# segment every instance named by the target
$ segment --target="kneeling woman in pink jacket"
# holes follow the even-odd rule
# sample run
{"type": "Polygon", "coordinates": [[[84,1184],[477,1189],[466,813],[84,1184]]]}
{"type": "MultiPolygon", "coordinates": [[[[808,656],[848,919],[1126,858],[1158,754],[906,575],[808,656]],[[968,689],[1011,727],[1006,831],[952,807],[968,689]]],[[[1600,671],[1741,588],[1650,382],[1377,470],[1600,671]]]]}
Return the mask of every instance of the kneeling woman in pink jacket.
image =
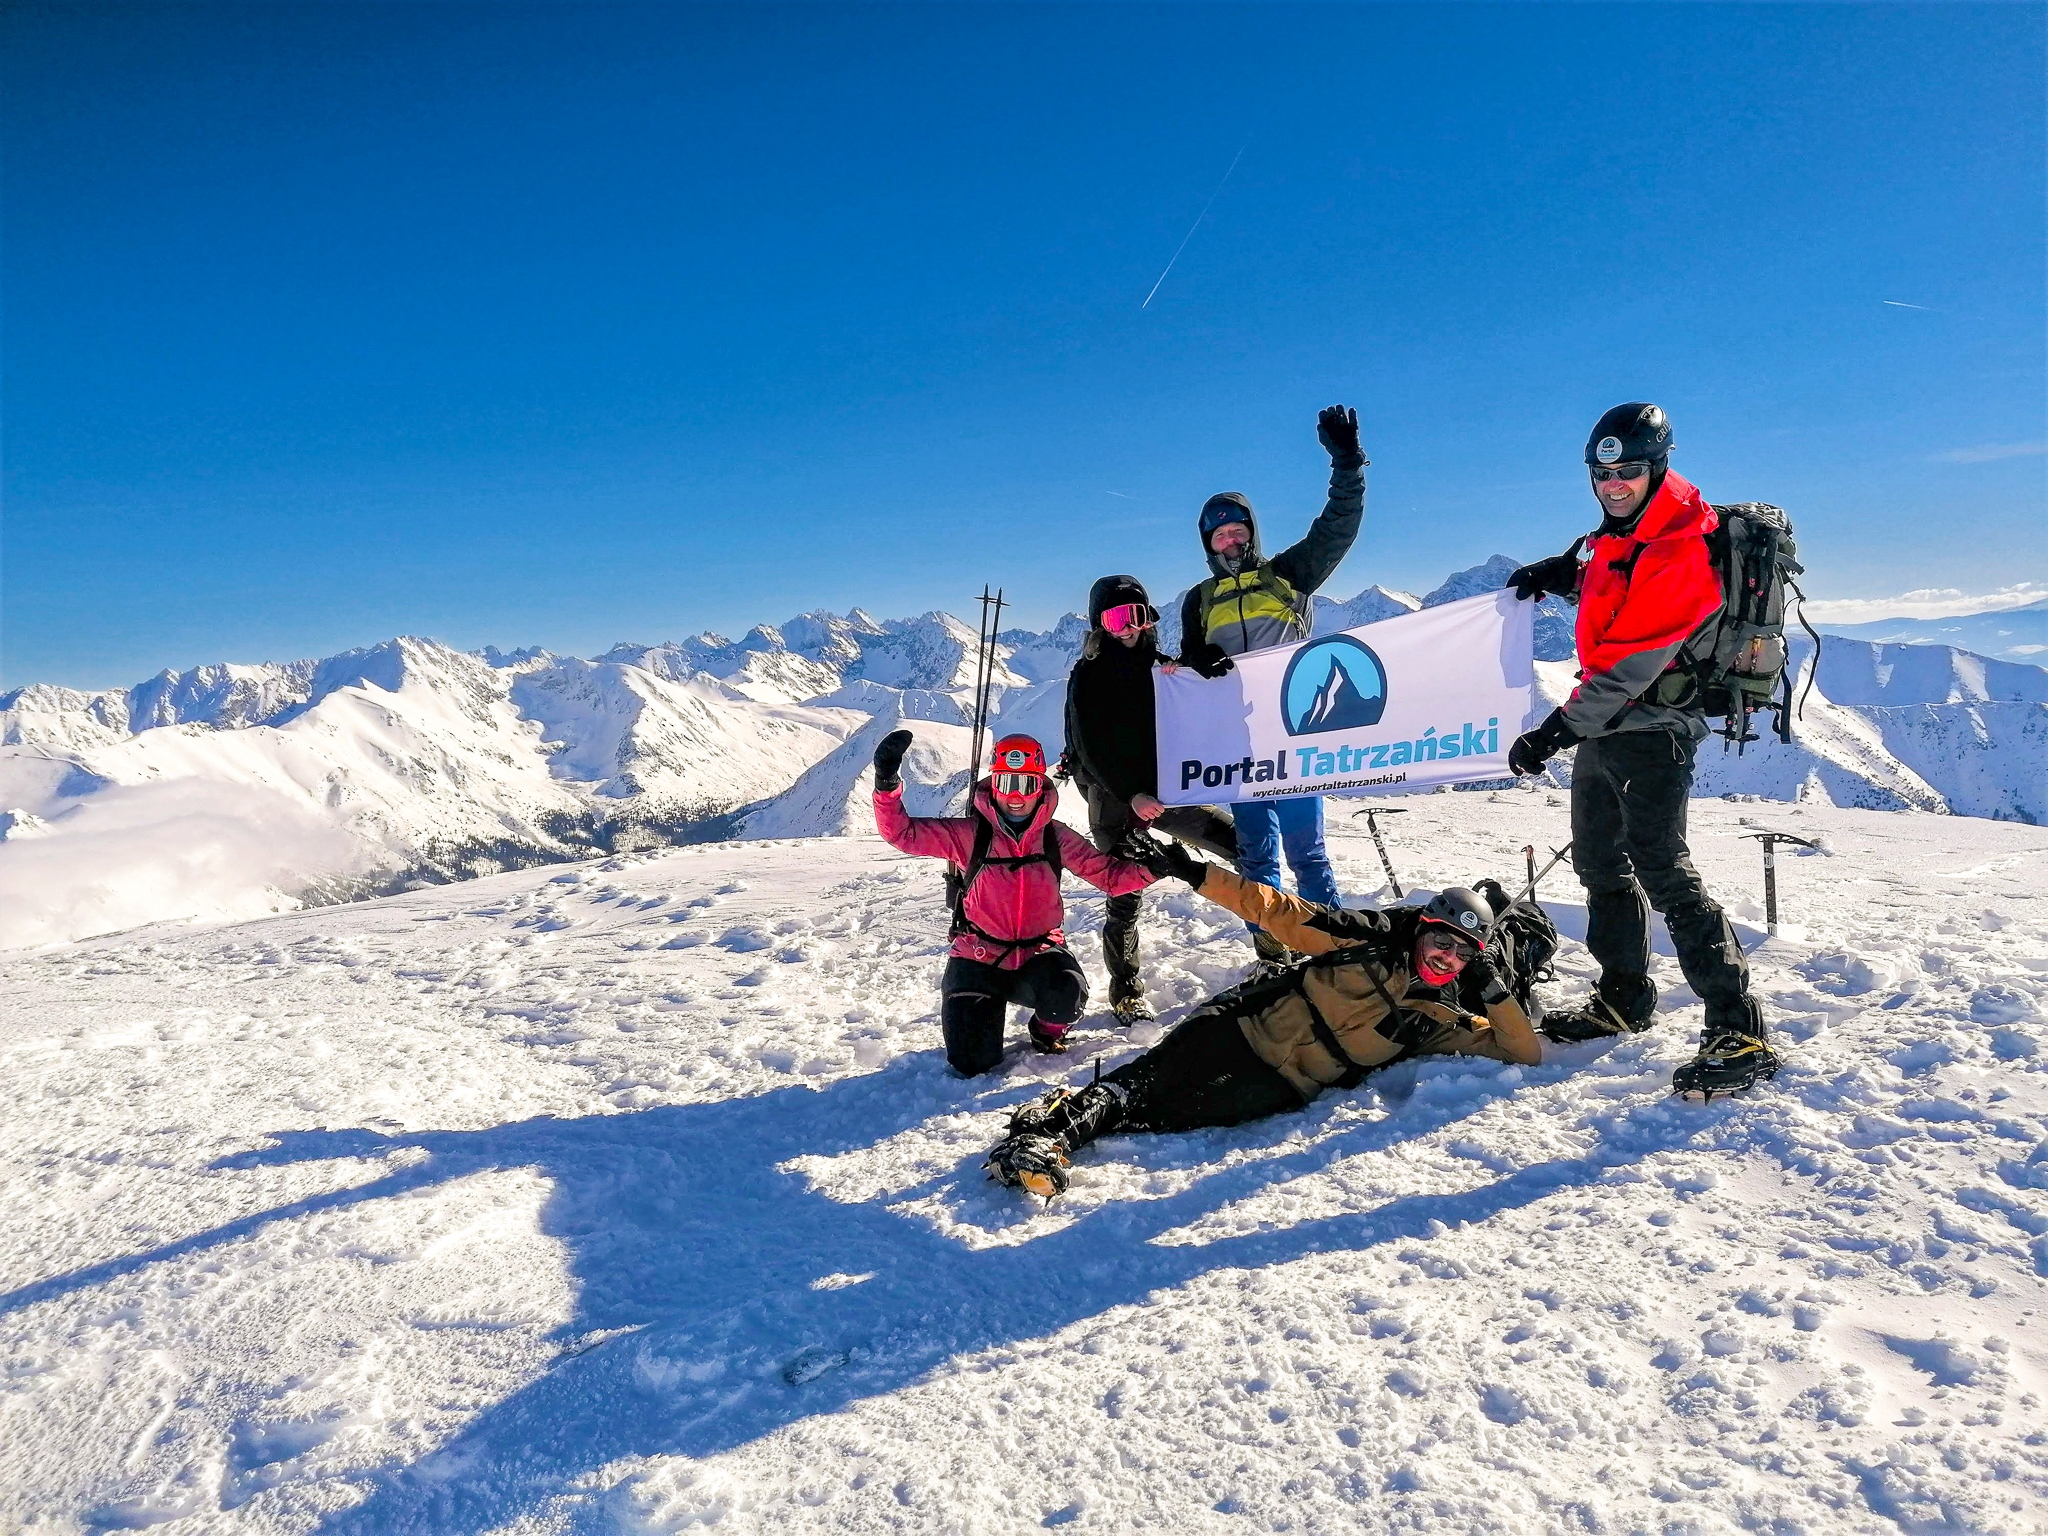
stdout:
{"type": "Polygon", "coordinates": [[[1102,853],[1086,838],[1052,819],[1058,795],[1047,779],[1043,749],[1031,736],[1009,735],[995,743],[990,774],[972,789],[970,817],[909,817],[902,805],[900,766],[914,738],[907,729],[884,736],[874,754],[876,824],[883,839],[907,854],[945,858],[966,881],[953,923],[951,955],[942,978],[942,1028],[948,1060],[961,1075],[978,1075],[1000,1061],[1006,1008],[1011,1002],[1034,1010],[1026,1024],[1034,1048],[1050,1054],[1066,1050],[1066,1034],[1086,1005],[1089,984],[1079,963],[1065,945],[1060,880],[1064,868],[1111,896],[1139,891],[1155,879],[1143,866],[1102,853]]]}

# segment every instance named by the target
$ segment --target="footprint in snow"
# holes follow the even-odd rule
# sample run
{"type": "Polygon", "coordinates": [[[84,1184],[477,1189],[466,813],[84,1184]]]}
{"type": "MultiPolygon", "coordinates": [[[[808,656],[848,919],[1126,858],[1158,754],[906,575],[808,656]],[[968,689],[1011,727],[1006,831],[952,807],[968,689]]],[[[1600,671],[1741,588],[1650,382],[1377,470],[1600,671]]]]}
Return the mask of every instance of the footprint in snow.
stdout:
{"type": "Polygon", "coordinates": [[[757,926],[749,925],[730,928],[716,940],[719,946],[735,953],[753,952],[770,948],[775,942],[775,936],[757,926]]]}

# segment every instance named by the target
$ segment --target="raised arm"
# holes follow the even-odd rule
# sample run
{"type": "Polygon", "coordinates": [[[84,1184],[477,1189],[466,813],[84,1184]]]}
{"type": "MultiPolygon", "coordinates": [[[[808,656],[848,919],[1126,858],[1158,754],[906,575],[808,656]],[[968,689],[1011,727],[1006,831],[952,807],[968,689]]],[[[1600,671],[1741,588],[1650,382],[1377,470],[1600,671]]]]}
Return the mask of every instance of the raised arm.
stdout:
{"type": "Polygon", "coordinates": [[[1368,463],[1360,446],[1356,413],[1341,406],[1331,406],[1318,415],[1318,436],[1331,457],[1332,467],[1327,504],[1302,539],[1273,558],[1272,565],[1277,573],[1300,593],[1314,593],[1331,577],[1354,543],[1362,525],[1365,494],[1364,466],[1368,463]]]}
{"type": "Polygon", "coordinates": [[[964,866],[973,853],[973,825],[965,818],[911,818],[902,805],[900,767],[914,739],[910,730],[898,730],[885,736],[875,749],[873,808],[878,832],[891,846],[911,855],[942,857],[964,866]]]}

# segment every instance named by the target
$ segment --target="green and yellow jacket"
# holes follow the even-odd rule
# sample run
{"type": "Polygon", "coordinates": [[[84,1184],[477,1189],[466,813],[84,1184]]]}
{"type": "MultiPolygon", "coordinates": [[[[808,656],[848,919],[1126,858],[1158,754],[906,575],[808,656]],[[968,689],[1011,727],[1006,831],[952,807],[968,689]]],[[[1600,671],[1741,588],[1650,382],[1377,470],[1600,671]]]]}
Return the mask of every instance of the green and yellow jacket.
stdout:
{"type": "Polygon", "coordinates": [[[1302,539],[1269,560],[1262,555],[1257,518],[1247,498],[1236,492],[1225,492],[1210,501],[1226,500],[1241,506],[1253,538],[1240,571],[1232,572],[1204,545],[1211,575],[1188,591],[1182,602],[1181,660],[1201,672],[1211,673],[1219,659],[1307,639],[1312,629],[1312,595],[1328,580],[1356,540],[1364,516],[1365,476],[1361,468],[1334,468],[1326,506],[1302,539]]]}

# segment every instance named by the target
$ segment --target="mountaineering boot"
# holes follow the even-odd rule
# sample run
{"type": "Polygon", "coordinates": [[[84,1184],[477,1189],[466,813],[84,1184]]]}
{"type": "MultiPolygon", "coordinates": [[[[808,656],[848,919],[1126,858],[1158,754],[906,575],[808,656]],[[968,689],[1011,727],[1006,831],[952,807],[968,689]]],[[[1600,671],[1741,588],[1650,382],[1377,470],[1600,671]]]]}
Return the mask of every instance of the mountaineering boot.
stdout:
{"type": "Polygon", "coordinates": [[[1141,1022],[1154,1021],[1159,1017],[1152,1005],[1141,995],[1120,1000],[1112,1004],[1112,1014],[1118,1025],[1127,1028],[1141,1022]]]}
{"type": "Polygon", "coordinates": [[[1068,1050],[1067,1035],[1072,1025],[1051,1023],[1041,1020],[1035,1012],[1027,1021],[1027,1032],[1034,1050],[1042,1054],[1062,1054],[1068,1050]]]}
{"type": "Polygon", "coordinates": [[[1068,1189],[1069,1153],[1122,1125],[1128,1112],[1129,1090],[1122,1084],[1112,1081],[1094,1083],[1076,1093],[1062,1086],[1013,1110],[1006,1136],[990,1153],[985,1165],[993,1177],[1007,1185],[1024,1188],[1048,1200],[1068,1189]]]}
{"type": "Polygon", "coordinates": [[[1538,1027],[1540,1033],[1555,1042],[1571,1043],[1646,1030],[1655,1019],[1656,989],[1647,976],[1606,972],[1585,1007],[1546,1013],[1538,1027]]]}
{"type": "Polygon", "coordinates": [[[1069,1184],[1068,1161],[1065,1149],[1057,1139],[1046,1135],[1026,1133],[1007,1137],[991,1151],[985,1165],[996,1180],[1010,1187],[1020,1187],[1048,1201],[1067,1190],[1069,1184]]]}
{"type": "Polygon", "coordinates": [[[1023,1135],[1057,1135],[1067,1122],[1065,1107],[1074,1094],[1067,1086],[1057,1086],[1039,1098],[1017,1106],[1012,1112],[1006,1131],[1008,1139],[1023,1135]]]}
{"type": "Polygon", "coordinates": [[[1744,997],[1739,1017],[1712,1025],[1703,1032],[1703,1042],[1696,1056],[1673,1071],[1673,1092],[1683,1096],[1698,1095],[1706,1102],[1716,1094],[1740,1093],[1775,1075],[1782,1063],[1768,1043],[1759,1008],[1753,999],[1744,997]]]}

